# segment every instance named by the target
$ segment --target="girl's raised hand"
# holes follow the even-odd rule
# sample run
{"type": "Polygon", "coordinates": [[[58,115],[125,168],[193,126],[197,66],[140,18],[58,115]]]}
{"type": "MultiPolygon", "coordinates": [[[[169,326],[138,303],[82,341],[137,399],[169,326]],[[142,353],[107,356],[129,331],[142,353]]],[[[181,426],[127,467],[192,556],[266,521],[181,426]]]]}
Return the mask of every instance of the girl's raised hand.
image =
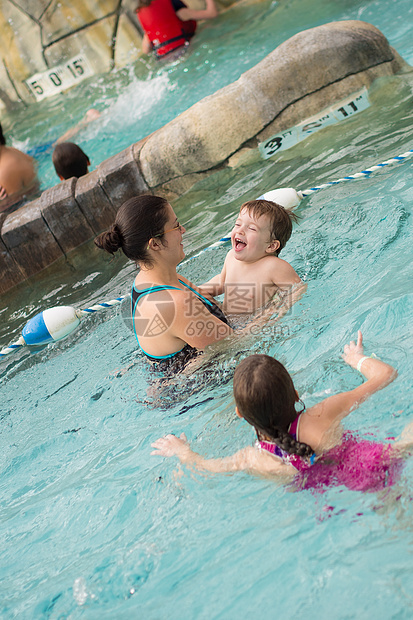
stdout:
{"type": "Polygon", "coordinates": [[[170,434],[164,437],[160,438],[150,445],[156,449],[150,453],[152,455],[158,455],[167,457],[174,456],[182,457],[191,451],[186,437],[183,432],[180,437],[170,434]]]}
{"type": "Polygon", "coordinates": [[[350,344],[344,346],[344,352],[342,355],[343,360],[348,364],[354,368],[357,368],[357,365],[361,358],[364,357],[364,351],[362,342],[363,338],[360,330],[358,330],[357,344],[353,341],[351,341],[350,344]]]}

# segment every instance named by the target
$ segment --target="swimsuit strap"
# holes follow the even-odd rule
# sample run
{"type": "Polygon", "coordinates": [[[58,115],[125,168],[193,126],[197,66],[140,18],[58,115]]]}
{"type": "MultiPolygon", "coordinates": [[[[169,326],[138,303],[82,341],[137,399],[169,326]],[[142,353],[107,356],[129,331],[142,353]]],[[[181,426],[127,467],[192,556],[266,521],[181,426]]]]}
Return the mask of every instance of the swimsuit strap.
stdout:
{"type": "MultiPolygon", "coordinates": [[[[135,313],[135,310],[140,298],[151,293],[160,291],[165,290],[182,290],[178,287],[166,285],[161,285],[155,286],[140,290],[136,289],[133,284],[131,299],[132,319],[135,313]]],[[[161,360],[168,359],[173,357],[179,353],[185,348],[186,344],[180,350],[170,354],[162,356],[158,356],[147,353],[142,347],[139,341],[138,336],[136,332],[135,322],[132,320],[134,333],[139,347],[146,356],[151,359],[156,360],[161,360]]]]}
{"type": "Polygon", "coordinates": [[[300,412],[294,420],[290,425],[288,429],[289,434],[296,440],[294,441],[299,441],[298,438],[298,431],[301,414],[300,412]]]}
{"type": "MultiPolygon", "coordinates": [[[[295,454],[290,454],[280,448],[275,442],[261,441],[257,442],[259,448],[267,451],[284,461],[294,466],[297,470],[301,471],[308,468],[308,464],[299,456],[295,454]]],[[[299,441],[297,437],[298,433],[299,425],[301,414],[298,415],[290,425],[287,432],[292,436],[295,441],[299,441]]],[[[315,455],[314,453],[310,459],[311,466],[314,463],[315,455]]]]}
{"type": "MultiPolygon", "coordinates": [[[[133,319],[137,304],[140,298],[151,293],[166,290],[182,290],[181,288],[168,285],[158,285],[139,290],[133,284],[131,299],[131,314],[133,319]]],[[[215,304],[198,292],[183,280],[179,279],[179,282],[186,288],[192,291],[197,297],[208,309],[211,313],[222,321],[228,324],[228,322],[222,310],[215,304]]],[[[154,360],[159,360],[171,358],[181,352],[185,347],[190,345],[185,344],[181,350],[165,356],[161,356],[149,355],[140,345],[138,337],[136,333],[135,323],[133,320],[133,328],[138,345],[142,351],[148,358],[152,358],[154,360]]]]}
{"type": "Polygon", "coordinates": [[[216,303],[212,302],[185,282],[181,280],[179,280],[184,286],[193,292],[204,305],[210,313],[224,323],[230,325],[227,318],[222,310],[216,303]]]}
{"type": "MultiPolygon", "coordinates": [[[[298,442],[300,441],[298,438],[299,425],[302,413],[304,412],[300,413],[290,425],[288,431],[293,438],[298,442]]],[[[316,457],[316,455],[314,451],[310,458],[310,464],[313,465],[315,461],[316,457]]],[[[299,458],[301,457],[296,457],[299,458]]]]}
{"type": "Polygon", "coordinates": [[[194,292],[195,295],[206,304],[211,307],[215,306],[214,305],[211,301],[206,298],[200,293],[198,292],[189,285],[183,281],[179,279],[179,282],[185,286],[187,288],[193,292],[194,292]]]}

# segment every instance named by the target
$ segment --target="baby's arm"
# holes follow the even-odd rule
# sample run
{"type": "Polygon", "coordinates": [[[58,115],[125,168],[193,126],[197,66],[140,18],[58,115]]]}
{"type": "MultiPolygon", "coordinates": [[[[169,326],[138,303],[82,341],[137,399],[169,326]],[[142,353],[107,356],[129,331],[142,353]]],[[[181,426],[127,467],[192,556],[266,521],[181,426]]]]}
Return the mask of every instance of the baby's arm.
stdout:
{"type": "Polygon", "coordinates": [[[228,254],[227,254],[222,271],[207,282],[198,287],[202,295],[209,295],[213,297],[223,294],[225,289],[226,267],[228,254]]]}
{"type": "Polygon", "coordinates": [[[301,280],[296,272],[287,262],[275,257],[271,257],[275,262],[267,272],[268,278],[277,289],[273,296],[265,306],[264,310],[262,310],[257,318],[259,324],[266,323],[270,320],[279,321],[297,301],[299,301],[307,289],[307,285],[301,280]]]}
{"type": "Polygon", "coordinates": [[[278,475],[280,474],[290,476],[295,474],[294,468],[279,461],[269,454],[264,453],[250,446],[240,450],[231,456],[217,459],[206,459],[191,449],[188,443],[186,436],[182,433],[179,438],[173,435],[168,435],[155,441],[151,446],[156,449],[150,453],[153,455],[158,455],[168,457],[173,456],[177,456],[181,463],[215,473],[225,473],[239,471],[247,471],[264,475],[278,475]]]}
{"type": "Polygon", "coordinates": [[[272,282],[279,288],[284,289],[288,289],[297,284],[303,283],[301,279],[290,264],[283,260],[277,257],[274,257],[274,267],[273,271],[271,275],[272,282]]]}
{"type": "Polygon", "coordinates": [[[199,286],[198,288],[202,295],[215,297],[222,294],[224,291],[224,285],[221,279],[221,274],[218,274],[207,282],[199,286]]]}

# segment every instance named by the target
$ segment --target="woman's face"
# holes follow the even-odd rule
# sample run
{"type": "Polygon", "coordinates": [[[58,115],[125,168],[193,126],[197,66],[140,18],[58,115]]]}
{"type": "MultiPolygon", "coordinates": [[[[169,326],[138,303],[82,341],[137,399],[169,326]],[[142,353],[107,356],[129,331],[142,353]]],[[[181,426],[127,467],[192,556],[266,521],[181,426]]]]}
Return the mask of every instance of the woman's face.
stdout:
{"type": "Polygon", "coordinates": [[[179,222],[177,217],[172,207],[168,203],[167,207],[168,217],[166,222],[162,238],[167,243],[166,247],[172,254],[172,252],[177,255],[177,265],[185,256],[182,240],[183,240],[183,234],[187,230],[179,222]]]}

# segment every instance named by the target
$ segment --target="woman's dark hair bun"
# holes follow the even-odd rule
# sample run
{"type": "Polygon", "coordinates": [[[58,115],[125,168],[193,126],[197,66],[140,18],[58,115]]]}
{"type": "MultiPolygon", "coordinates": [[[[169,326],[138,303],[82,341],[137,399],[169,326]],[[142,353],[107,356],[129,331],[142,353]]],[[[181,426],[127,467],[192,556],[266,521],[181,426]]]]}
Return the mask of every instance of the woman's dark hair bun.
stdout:
{"type": "Polygon", "coordinates": [[[112,255],[122,247],[123,243],[122,236],[116,224],[114,224],[108,231],[104,232],[98,236],[95,240],[95,244],[100,248],[105,250],[112,255]]]}

